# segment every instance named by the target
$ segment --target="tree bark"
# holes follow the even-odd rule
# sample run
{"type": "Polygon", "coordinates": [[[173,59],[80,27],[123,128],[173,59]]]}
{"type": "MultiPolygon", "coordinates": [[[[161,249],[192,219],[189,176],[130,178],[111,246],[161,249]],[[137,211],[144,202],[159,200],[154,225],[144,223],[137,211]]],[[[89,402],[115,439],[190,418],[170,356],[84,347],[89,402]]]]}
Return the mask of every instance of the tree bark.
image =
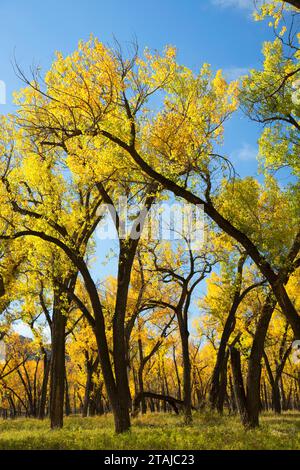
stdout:
{"type": "Polygon", "coordinates": [[[65,337],[66,317],[62,312],[62,307],[60,298],[61,292],[59,289],[55,294],[53,310],[52,327],[52,349],[51,360],[50,383],[50,412],[51,428],[54,429],[63,427],[64,404],[65,380],[65,337]]]}
{"type": "Polygon", "coordinates": [[[220,382],[219,387],[218,398],[216,406],[217,407],[217,411],[221,414],[223,413],[224,404],[226,396],[227,390],[227,373],[228,361],[229,353],[227,350],[224,359],[222,370],[220,372],[220,382]]]}
{"type": "Polygon", "coordinates": [[[249,427],[249,419],[247,407],[247,403],[245,390],[244,386],[242,373],[241,366],[240,352],[235,348],[233,347],[230,349],[231,365],[233,380],[233,385],[235,398],[238,410],[241,417],[242,422],[245,427],[249,427]]]}
{"type": "Polygon", "coordinates": [[[98,366],[99,362],[97,358],[94,362],[90,357],[89,359],[88,354],[87,352],[86,365],[86,376],[85,393],[83,405],[82,415],[83,417],[87,417],[89,409],[91,405],[91,394],[93,390],[93,374],[96,370],[98,366]]]}
{"type": "MultiPolygon", "coordinates": [[[[212,409],[216,408],[219,409],[218,403],[221,404],[219,397],[221,386],[221,375],[225,365],[226,348],[230,337],[235,327],[235,319],[236,313],[241,301],[240,295],[242,282],[243,267],[247,256],[243,254],[239,257],[235,282],[235,290],[231,307],[224,326],[222,333],[216,361],[212,376],[209,398],[210,404],[212,409]]],[[[223,407],[221,405],[221,412],[223,407]]]]}
{"type": "Polygon", "coordinates": [[[191,367],[189,349],[189,333],[186,325],[182,324],[179,320],[179,326],[181,341],[182,350],[183,366],[183,399],[184,405],[185,423],[188,424],[192,421],[192,400],[191,393],[192,395],[191,382],[191,367]]]}
{"type": "Polygon", "coordinates": [[[47,351],[43,348],[43,356],[44,354],[43,363],[44,366],[43,371],[43,378],[41,392],[40,404],[39,409],[39,414],[38,412],[39,419],[44,419],[46,410],[47,394],[48,390],[48,386],[50,369],[50,364],[51,360],[52,359],[48,358],[48,354],[47,351]]]}
{"type": "Polygon", "coordinates": [[[182,399],[181,390],[181,382],[179,373],[178,368],[176,356],[176,349],[174,344],[173,349],[173,359],[176,376],[177,382],[177,386],[178,390],[177,394],[178,396],[176,397],[180,400],[182,399]]]}
{"type": "MultiPolygon", "coordinates": [[[[138,342],[139,354],[139,358],[140,362],[138,370],[138,382],[139,392],[141,395],[141,408],[142,414],[146,414],[147,408],[146,402],[144,394],[144,386],[143,375],[145,364],[142,341],[140,337],[139,336],[138,342]]],[[[140,334],[140,325],[138,325],[139,331],[140,334]]]]}
{"type": "Polygon", "coordinates": [[[70,397],[69,392],[69,385],[68,381],[67,372],[65,368],[65,412],[66,416],[70,416],[72,412],[71,407],[70,397]]]}
{"type": "Polygon", "coordinates": [[[138,410],[140,403],[142,399],[142,395],[144,395],[144,398],[149,398],[153,400],[153,399],[167,403],[172,407],[176,414],[179,414],[178,406],[176,405],[183,406],[184,406],[184,402],[173,397],[168,395],[163,394],[159,394],[151,392],[144,392],[142,393],[144,394],[140,393],[135,397],[133,405],[133,409],[135,412],[138,410]]]}
{"type": "Polygon", "coordinates": [[[247,384],[247,404],[249,419],[249,427],[257,427],[259,424],[260,398],[261,361],[264,351],[264,345],[267,332],[272,315],[276,304],[276,300],[273,295],[272,291],[269,292],[263,307],[262,312],[257,325],[253,340],[250,356],[248,363],[247,384]]]}

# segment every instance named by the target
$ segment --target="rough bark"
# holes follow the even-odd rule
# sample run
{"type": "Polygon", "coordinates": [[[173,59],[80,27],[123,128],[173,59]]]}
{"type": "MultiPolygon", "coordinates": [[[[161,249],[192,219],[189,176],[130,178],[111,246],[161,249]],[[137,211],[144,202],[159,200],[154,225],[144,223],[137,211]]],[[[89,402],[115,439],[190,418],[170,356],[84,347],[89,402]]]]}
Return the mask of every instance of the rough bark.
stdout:
{"type": "Polygon", "coordinates": [[[50,412],[51,428],[54,429],[63,427],[64,404],[65,384],[65,337],[66,317],[62,312],[62,307],[60,299],[61,291],[57,291],[55,295],[53,310],[52,325],[52,347],[51,360],[50,383],[50,412]]]}
{"type": "Polygon", "coordinates": [[[179,373],[178,368],[176,356],[176,349],[174,344],[173,349],[173,357],[175,372],[176,373],[177,385],[178,390],[177,394],[178,394],[177,398],[180,400],[182,399],[181,390],[181,382],[179,373]]]}
{"type": "Polygon", "coordinates": [[[66,416],[70,416],[72,412],[71,407],[71,405],[69,393],[69,386],[67,374],[66,369],[65,372],[65,412],[66,416]]]}
{"type": "Polygon", "coordinates": [[[249,417],[249,427],[257,427],[259,424],[260,400],[260,390],[261,368],[261,361],[263,356],[265,339],[271,318],[276,304],[276,300],[273,295],[272,290],[268,295],[264,304],[261,315],[258,322],[254,336],[249,360],[248,362],[247,385],[247,405],[249,417]]]}
{"type": "Polygon", "coordinates": [[[223,329],[217,354],[217,357],[212,376],[209,398],[211,408],[214,409],[216,408],[222,412],[222,401],[219,397],[221,389],[221,376],[225,366],[226,348],[230,337],[235,327],[235,319],[236,313],[241,301],[241,291],[243,267],[246,259],[246,255],[242,254],[238,262],[237,271],[235,282],[235,290],[231,307],[223,329]]]}
{"type": "Polygon", "coordinates": [[[191,385],[191,367],[189,349],[189,334],[186,323],[179,326],[181,341],[182,352],[183,366],[183,397],[184,407],[185,421],[188,425],[192,420],[192,398],[191,394],[192,390],[191,385]]]}
{"type": "Polygon", "coordinates": [[[235,348],[233,347],[230,349],[231,365],[233,380],[233,385],[235,398],[238,410],[241,417],[242,422],[245,427],[249,427],[249,419],[247,407],[247,403],[241,367],[241,363],[240,352],[235,348]]]}
{"type": "Polygon", "coordinates": [[[43,371],[43,378],[41,391],[41,395],[38,415],[39,419],[44,419],[46,412],[47,395],[48,391],[48,386],[50,370],[50,364],[51,360],[46,350],[43,347],[43,362],[44,366],[43,371]]]}

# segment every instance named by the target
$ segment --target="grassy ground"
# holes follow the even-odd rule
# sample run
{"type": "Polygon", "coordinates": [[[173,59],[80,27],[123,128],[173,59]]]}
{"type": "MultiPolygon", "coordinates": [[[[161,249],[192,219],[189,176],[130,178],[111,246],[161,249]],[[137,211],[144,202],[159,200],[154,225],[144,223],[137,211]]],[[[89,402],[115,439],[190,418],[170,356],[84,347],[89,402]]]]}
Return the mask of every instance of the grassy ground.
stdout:
{"type": "Polygon", "coordinates": [[[123,435],[115,436],[113,428],[113,421],[111,416],[88,418],[71,417],[66,419],[64,429],[57,431],[49,431],[49,422],[32,419],[0,420],[0,449],[109,449],[118,450],[141,449],[149,450],[186,449],[190,450],[203,449],[300,449],[300,414],[290,413],[279,417],[272,415],[262,416],[260,429],[249,431],[244,431],[237,417],[219,416],[204,413],[195,415],[193,425],[183,427],[182,418],[172,415],[149,414],[135,419],[131,430],[123,435]]]}

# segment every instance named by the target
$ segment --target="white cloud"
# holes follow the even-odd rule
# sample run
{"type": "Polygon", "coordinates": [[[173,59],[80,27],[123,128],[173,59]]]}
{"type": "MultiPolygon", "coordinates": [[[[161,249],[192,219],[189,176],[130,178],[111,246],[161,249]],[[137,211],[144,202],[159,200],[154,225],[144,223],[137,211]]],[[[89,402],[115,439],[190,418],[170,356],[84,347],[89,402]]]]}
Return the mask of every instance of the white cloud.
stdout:
{"type": "MultiPolygon", "coordinates": [[[[211,3],[216,6],[220,6],[226,8],[230,7],[228,8],[236,7],[240,9],[249,10],[253,10],[255,6],[255,2],[252,0],[211,0],[211,3]]],[[[256,2],[256,6],[257,4],[259,2],[256,2]]]]}
{"type": "Polygon", "coordinates": [[[227,81],[231,81],[239,79],[240,77],[248,74],[249,72],[249,68],[245,67],[229,67],[231,68],[224,69],[223,72],[224,76],[227,81]]]}
{"type": "Polygon", "coordinates": [[[248,162],[251,161],[255,160],[257,157],[258,151],[257,147],[255,147],[247,143],[243,143],[241,147],[237,150],[233,152],[233,156],[236,161],[248,162]]]}
{"type": "Polygon", "coordinates": [[[243,9],[249,9],[249,5],[251,9],[251,0],[211,0],[211,2],[213,5],[225,7],[237,7],[243,9]]]}

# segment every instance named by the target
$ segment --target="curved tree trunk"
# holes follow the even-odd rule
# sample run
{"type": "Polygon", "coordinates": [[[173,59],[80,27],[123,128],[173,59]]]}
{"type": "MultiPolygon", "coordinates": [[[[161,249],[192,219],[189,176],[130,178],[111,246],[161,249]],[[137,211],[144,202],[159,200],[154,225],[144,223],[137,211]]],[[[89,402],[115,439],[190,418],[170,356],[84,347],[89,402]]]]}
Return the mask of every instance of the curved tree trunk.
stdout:
{"type": "MultiPolygon", "coordinates": [[[[289,297],[285,288],[286,276],[279,276],[270,264],[266,258],[262,255],[257,247],[248,236],[236,227],[231,221],[226,219],[211,202],[201,198],[187,189],[181,186],[152,167],[145,161],[136,148],[118,140],[119,145],[130,154],[133,159],[140,167],[143,171],[156,181],[161,184],[175,195],[195,205],[203,205],[204,211],[221,229],[231,237],[242,245],[247,253],[256,264],[259,270],[269,283],[280,307],[283,313],[286,317],[292,328],[296,339],[300,339],[300,317],[295,306],[289,297]]],[[[290,253],[287,261],[293,261],[299,252],[300,233],[298,233],[290,253]]],[[[108,138],[112,138],[108,134],[108,138]]]]}
{"type": "Polygon", "coordinates": [[[263,356],[265,339],[271,318],[276,304],[276,300],[274,297],[272,291],[268,295],[262,310],[262,312],[258,322],[253,340],[250,356],[248,363],[247,384],[247,406],[249,418],[249,427],[256,427],[259,425],[260,401],[260,391],[261,369],[261,361],[263,356]]]}
{"type": "Polygon", "coordinates": [[[151,392],[142,392],[144,393],[139,393],[135,398],[133,404],[133,411],[134,415],[137,415],[142,398],[150,398],[151,400],[156,399],[154,400],[162,401],[165,403],[167,403],[172,407],[176,414],[179,414],[178,406],[176,405],[182,406],[180,407],[184,406],[184,401],[180,400],[177,399],[171,396],[163,394],[159,394],[151,392]]]}

